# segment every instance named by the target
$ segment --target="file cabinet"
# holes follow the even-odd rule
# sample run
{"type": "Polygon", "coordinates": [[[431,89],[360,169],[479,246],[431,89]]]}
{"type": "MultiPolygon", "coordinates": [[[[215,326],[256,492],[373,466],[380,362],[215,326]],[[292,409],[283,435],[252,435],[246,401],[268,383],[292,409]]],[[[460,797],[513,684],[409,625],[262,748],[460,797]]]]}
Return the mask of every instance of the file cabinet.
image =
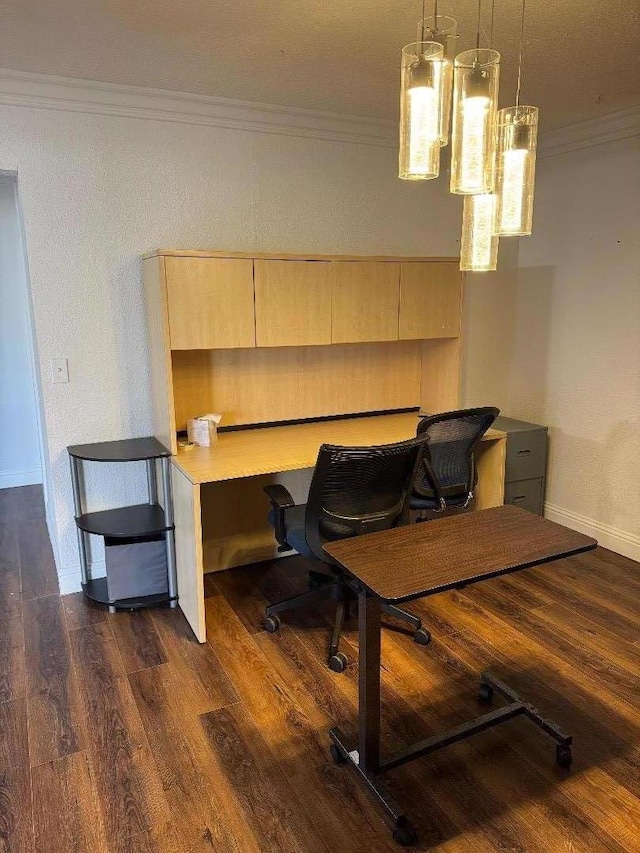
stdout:
{"type": "Polygon", "coordinates": [[[504,431],[507,436],[505,474],[505,484],[504,503],[515,505],[539,515],[543,514],[546,474],[548,431],[547,427],[506,417],[500,417],[493,423],[494,428],[504,431]]]}

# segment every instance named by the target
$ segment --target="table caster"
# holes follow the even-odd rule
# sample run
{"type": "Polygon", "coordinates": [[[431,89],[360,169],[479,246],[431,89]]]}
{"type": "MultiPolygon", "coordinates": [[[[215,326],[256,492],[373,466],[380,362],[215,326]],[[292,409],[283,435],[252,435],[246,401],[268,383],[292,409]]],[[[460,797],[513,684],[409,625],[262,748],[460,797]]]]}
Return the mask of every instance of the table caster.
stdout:
{"type": "Polygon", "coordinates": [[[342,673],[346,669],[347,663],[347,659],[345,655],[341,652],[337,652],[329,657],[328,662],[329,668],[333,671],[338,673],[342,673]]]}
{"type": "Polygon", "coordinates": [[[572,763],[572,751],[571,746],[559,744],[556,747],[556,763],[563,768],[569,768],[572,763]]]}
{"type": "Polygon", "coordinates": [[[398,821],[392,833],[393,840],[401,846],[407,847],[415,845],[418,840],[417,832],[410,822],[405,819],[402,822],[398,821]]]}
{"type": "Polygon", "coordinates": [[[276,615],[268,616],[264,619],[263,624],[264,629],[269,633],[273,633],[277,632],[280,627],[280,618],[276,615]]]}
{"type": "Polygon", "coordinates": [[[431,635],[429,631],[425,628],[421,627],[415,631],[413,637],[414,641],[419,645],[425,646],[429,644],[431,640],[431,635]]]}
{"type": "Polygon", "coordinates": [[[493,689],[489,684],[482,683],[479,688],[477,696],[478,700],[481,704],[490,705],[493,699],[493,689]]]}

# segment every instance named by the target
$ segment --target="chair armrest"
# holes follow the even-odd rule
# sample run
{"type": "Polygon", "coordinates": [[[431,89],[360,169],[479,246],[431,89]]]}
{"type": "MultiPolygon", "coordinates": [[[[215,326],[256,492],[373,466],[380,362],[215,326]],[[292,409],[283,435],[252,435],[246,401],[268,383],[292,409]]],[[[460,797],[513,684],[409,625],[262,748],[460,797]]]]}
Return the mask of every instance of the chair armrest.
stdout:
{"type": "Polygon", "coordinates": [[[281,484],[271,484],[264,487],[264,492],[268,495],[270,502],[276,510],[289,508],[295,505],[294,501],[288,490],[281,484]]]}
{"type": "Polygon", "coordinates": [[[286,534],[285,514],[287,509],[295,506],[294,500],[287,489],[282,484],[271,484],[264,487],[264,492],[268,495],[270,503],[273,508],[273,523],[275,536],[276,540],[279,544],[278,551],[281,552],[291,550],[291,546],[287,543],[286,534]]]}

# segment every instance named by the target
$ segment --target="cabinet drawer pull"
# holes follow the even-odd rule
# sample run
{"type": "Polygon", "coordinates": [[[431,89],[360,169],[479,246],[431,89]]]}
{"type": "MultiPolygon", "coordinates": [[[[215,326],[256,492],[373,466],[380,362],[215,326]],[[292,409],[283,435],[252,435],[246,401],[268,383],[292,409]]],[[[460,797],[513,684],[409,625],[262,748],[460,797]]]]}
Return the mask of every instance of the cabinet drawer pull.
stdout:
{"type": "Polygon", "coordinates": [[[524,495],[520,495],[522,496],[516,496],[512,499],[514,504],[518,502],[521,502],[526,500],[526,496],[524,495]]]}
{"type": "Polygon", "coordinates": [[[530,449],[524,449],[517,451],[517,455],[520,456],[528,455],[532,452],[531,451],[530,449]]]}

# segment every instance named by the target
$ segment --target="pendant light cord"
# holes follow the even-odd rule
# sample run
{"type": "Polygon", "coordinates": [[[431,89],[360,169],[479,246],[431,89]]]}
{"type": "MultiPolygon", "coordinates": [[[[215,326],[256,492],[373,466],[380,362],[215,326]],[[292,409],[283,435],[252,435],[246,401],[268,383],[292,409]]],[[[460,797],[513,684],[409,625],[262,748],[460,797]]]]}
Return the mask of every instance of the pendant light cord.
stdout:
{"type": "Polygon", "coordinates": [[[421,30],[421,42],[424,43],[425,39],[425,0],[422,0],[422,7],[421,30]]]}
{"type": "MultiPolygon", "coordinates": [[[[480,41],[481,14],[481,4],[482,0],[478,0],[478,7],[477,26],[476,47],[476,51],[479,51],[480,41]]],[[[476,53],[476,62],[478,57],[476,53]]]]}
{"type": "Polygon", "coordinates": [[[522,0],[522,13],[521,26],[520,41],[518,65],[518,69],[517,86],[515,103],[516,109],[518,108],[520,103],[521,81],[522,60],[523,52],[524,31],[525,19],[525,10],[526,0],[522,0]]]}

